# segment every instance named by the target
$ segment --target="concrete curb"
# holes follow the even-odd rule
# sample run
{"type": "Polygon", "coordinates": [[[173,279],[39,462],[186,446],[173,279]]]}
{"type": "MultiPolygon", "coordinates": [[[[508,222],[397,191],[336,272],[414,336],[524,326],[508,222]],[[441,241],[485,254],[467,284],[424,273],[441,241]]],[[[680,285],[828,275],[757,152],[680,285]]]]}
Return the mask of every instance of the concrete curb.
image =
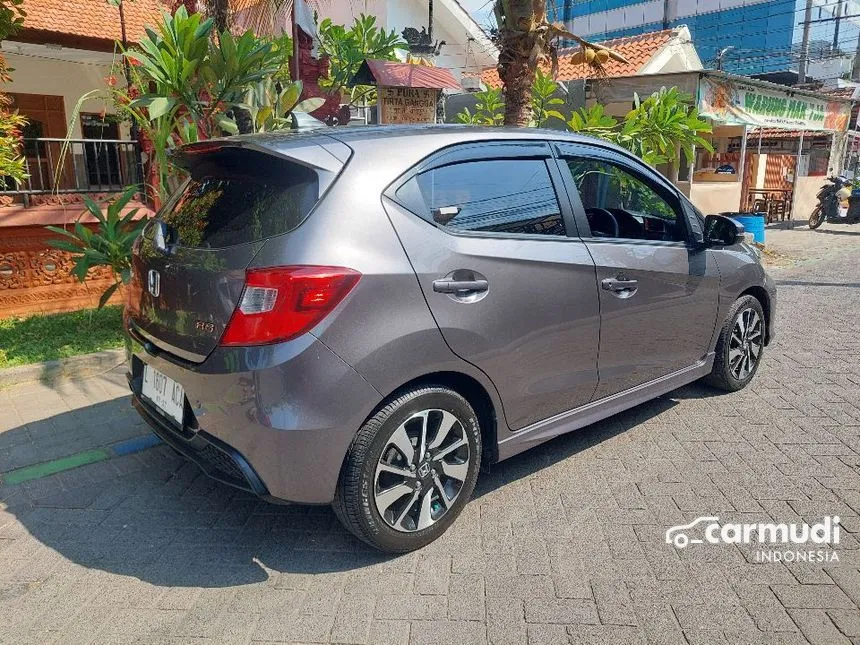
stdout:
{"type": "Polygon", "coordinates": [[[60,380],[69,379],[80,379],[103,373],[121,365],[125,362],[125,348],[114,349],[57,360],[10,368],[0,369],[0,388],[35,381],[50,383],[60,380]]]}

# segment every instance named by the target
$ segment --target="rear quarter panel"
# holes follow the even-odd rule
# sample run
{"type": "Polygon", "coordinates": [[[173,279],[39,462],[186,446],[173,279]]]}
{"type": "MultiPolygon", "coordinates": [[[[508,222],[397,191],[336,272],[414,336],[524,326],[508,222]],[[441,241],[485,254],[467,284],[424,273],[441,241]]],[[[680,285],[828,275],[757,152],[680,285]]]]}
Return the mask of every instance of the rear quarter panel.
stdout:
{"type": "Polygon", "coordinates": [[[429,310],[410,262],[382,205],[382,193],[389,184],[422,156],[421,147],[398,152],[396,146],[381,146],[376,142],[368,142],[363,146],[358,146],[346,168],[308,220],[292,233],[269,240],[254,260],[254,266],[300,264],[344,266],[359,271],[363,276],[347,298],[312,333],[346,363],[358,372],[384,398],[409,381],[437,372],[454,371],[474,377],[488,392],[501,419],[503,410],[496,389],[484,373],[458,357],[450,350],[429,310]]]}

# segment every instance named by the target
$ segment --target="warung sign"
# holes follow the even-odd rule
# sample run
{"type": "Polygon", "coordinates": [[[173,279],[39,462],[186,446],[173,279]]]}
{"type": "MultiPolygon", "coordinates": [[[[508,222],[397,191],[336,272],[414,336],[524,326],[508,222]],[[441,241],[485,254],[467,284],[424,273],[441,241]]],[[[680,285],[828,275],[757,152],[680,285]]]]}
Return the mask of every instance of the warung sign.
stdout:
{"type": "Polygon", "coordinates": [[[825,131],[843,131],[847,129],[850,118],[850,105],[840,101],[831,101],[788,92],[773,91],[753,85],[729,80],[704,77],[699,82],[699,111],[702,115],[723,123],[732,124],[825,131]]]}

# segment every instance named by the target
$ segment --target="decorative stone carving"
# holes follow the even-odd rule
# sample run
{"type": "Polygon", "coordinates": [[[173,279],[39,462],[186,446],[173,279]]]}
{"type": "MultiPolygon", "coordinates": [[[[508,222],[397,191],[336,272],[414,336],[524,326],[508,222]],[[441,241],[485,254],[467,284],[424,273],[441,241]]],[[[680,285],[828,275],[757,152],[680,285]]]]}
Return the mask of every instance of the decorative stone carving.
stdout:
{"type": "Polygon", "coordinates": [[[410,53],[422,56],[438,56],[441,50],[441,46],[445,44],[445,41],[437,41],[433,42],[431,36],[425,27],[421,27],[420,31],[413,27],[406,27],[402,32],[402,36],[408,45],[410,53]]]}
{"type": "MultiPolygon", "coordinates": [[[[37,312],[56,312],[95,306],[99,297],[113,281],[109,267],[94,267],[88,272],[86,281],[81,284],[71,271],[75,263],[70,253],[48,247],[47,240],[57,236],[40,227],[25,227],[9,233],[5,231],[0,237],[0,318],[37,312]]],[[[119,301],[117,296],[112,302],[119,301]]]]}

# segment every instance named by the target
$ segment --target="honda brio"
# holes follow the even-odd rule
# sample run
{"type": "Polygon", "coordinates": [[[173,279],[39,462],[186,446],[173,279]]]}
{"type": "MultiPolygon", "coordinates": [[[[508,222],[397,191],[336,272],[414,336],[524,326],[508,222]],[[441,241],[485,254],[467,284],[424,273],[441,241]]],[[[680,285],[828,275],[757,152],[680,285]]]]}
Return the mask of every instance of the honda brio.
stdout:
{"type": "Polygon", "coordinates": [[[724,216],[703,217],[670,182],[627,152],[599,140],[544,130],[423,126],[343,129],[230,138],[186,146],[175,157],[188,176],[135,243],[124,324],[142,348],[133,354],[128,375],[134,404],[159,437],[216,479],[271,501],[332,505],[342,523],[361,540],[390,553],[416,549],[443,534],[468,502],[481,468],[701,378],[727,391],[740,390],[753,379],[773,332],[776,291],[739,225],[724,216]]]}

